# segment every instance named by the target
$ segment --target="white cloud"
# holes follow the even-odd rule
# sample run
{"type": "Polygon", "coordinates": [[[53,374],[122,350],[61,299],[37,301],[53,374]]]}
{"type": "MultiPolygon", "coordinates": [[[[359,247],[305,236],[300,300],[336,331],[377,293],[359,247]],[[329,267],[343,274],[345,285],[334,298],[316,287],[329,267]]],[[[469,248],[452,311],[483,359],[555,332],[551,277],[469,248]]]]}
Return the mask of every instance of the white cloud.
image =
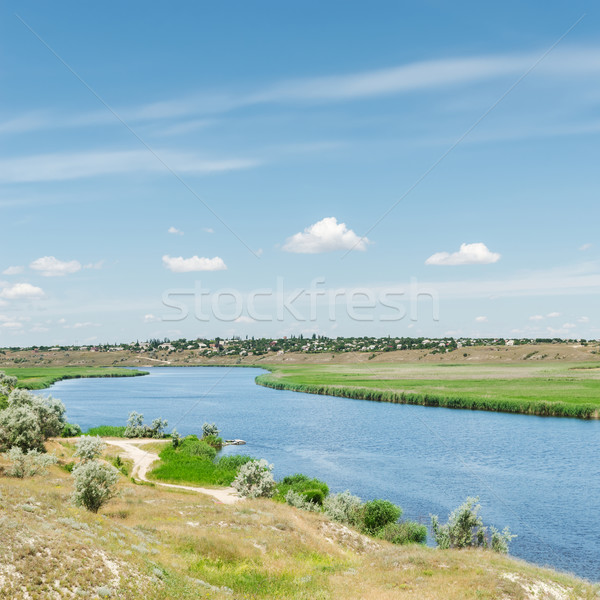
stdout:
{"type": "Polygon", "coordinates": [[[529,316],[529,320],[534,321],[540,321],[544,319],[545,318],[541,315],[534,315],[530,317],[529,316]]]}
{"type": "Polygon", "coordinates": [[[64,318],[60,318],[57,322],[60,324],[64,324],[68,321],[64,318]]]}
{"type": "Polygon", "coordinates": [[[49,331],[49,328],[42,326],[38,325],[34,325],[36,326],[31,327],[30,332],[35,333],[44,333],[49,331]]]}
{"type": "Polygon", "coordinates": [[[15,275],[20,274],[23,272],[24,268],[21,266],[9,266],[9,267],[5,269],[2,273],[4,275],[15,275]]]}
{"type": "Polygon", "coordinates": [[[475,318],[475,321],[479,323],[484,323],[488,322],[488,318],[485,316],[479,316],[475,318]]]}
{"type": "Polygon", "coordinates": [[[581,251],[586,251],[592,248],[594,244],[590,243],[586,243],[579,247],[580,252],[581,251]]]}
{"type": "Polygon", "coordinates": [[[556,318],[560,316],[562,314],[558,312],[551,312],[547,314],[548,319],[549,318],[556,318]]]}
{"type": "Polygon", "coordinates": [[[367,238],[361,238],[352,230],[347,228],[346,223],[338,223],[336,217],[327,217],[308,227],[302,232],[297,233],[286,240],[282,250],[289,252],[311,254],[320,253],[338,250],[350,250],[354,249],[362,251],[366,250],[367,246],[370,242],[367,238]]]}
{"type": "Polygon", "coordinates": [[[17,330],[15,329],[20,329],[23,327],[22,323],[14,321],[9,321],[1,324],[0,326],[7,329],[12,329],[17,330]]]}
{"type": "Polygon", "coordinates": [[[209,227],[205,227],[201,229],[206,233],[210,233],[210,234],[214,233],[214,229],[209,227]]]}
{"type": "Polygon", "coordinates": [[[572,323],[564,323],[562,327],[564,328],[562,329],[572,329],[576,327],[576,325],[572,323]]]}
{"type": "Polygon", "coordinates": [[[144,323],[151,323],[155,322],[160,321],[160,318],[152,314],[145,314],[143,318],[144,323]]]}
{"type": "Polygon", "coordinates": [[[42,289],[36,286],[34,286],[28,283],[17,283],[4,288],[0,293],[0,297],[10,300],[16,300],[37,299],[43,297],[44,293],[42,289]]]}
{"type": "Polygon", "coordinates": [[[180,235],[180,236],[184,235],[184,232],[180,230],[173,226],[170,226],[167,233],[175,235],[180,235]]]}
{"type": "Polygon", "coordinates": [[[226,270],[227,268],[223,260],[219,257],[209,258],[194,256],[190,258],[176,257],[171,257],[165,254],[162,258],[164,266],[170,270],[177,273],[200,271],[211,271],[226,270]]]}
{"type": "Polygon", "coordinates": [[[589,323],[590,319],[588,318],[590,317],[584,316],[577,318],[577,322],[580,323],[584,324],[589,323]]]}
{"type": "Polygon", "coordinates": [[[48,277],[57,276],[63,276],[74,273],[82,269],[82,267],[80,262],[76,260],[68,261],[62,261],[52,256],[46,256],[35,260],[30,264],[30,268],[34,270],[40,271],[41,275],[48,277]]]}
{"type": "Polygon", "coordinates": [[[256,250],[255,254],[259,257],[261,257],[262,256],[264,252],[262,248],[260,248],[256,250]]]}
{"type": "Polygon", "coordinates": [[[487,264],[496,263],[501,257],[500,253],[495,253],[490,251],[484,243],[473,243],[469,244],[463,243],[460,247],[459,251],[453,253],[443,252],[436,253],[429,257],[425,262],[426,265],[448,266],[464,265],[487,264]]]}

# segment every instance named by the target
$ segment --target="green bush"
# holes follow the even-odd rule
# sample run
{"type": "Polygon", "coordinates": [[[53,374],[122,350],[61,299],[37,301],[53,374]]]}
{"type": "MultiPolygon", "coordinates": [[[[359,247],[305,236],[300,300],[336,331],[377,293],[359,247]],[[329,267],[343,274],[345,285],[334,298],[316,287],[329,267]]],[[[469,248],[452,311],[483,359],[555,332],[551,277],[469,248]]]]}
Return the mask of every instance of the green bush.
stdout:
{"type": "Polygon", "coordinates": [[[317,505],[322,506],[325,498],[323,491],[319,489],[313,489],[302,492],[302,495],[306,501],[317,505]]]}
{"type": "Polygon", "coordinates": [[[72,473],[74,466],[75,468],[76,463],[74,461],[70,461],[65,463],[58,466],[68,473],[72,473]]]}
{"type": "Polygon", "coordinates": [[[222,438],[214,435],[208,435],[202,437],[202,441],[204,442],[213,448],[218,451],[222,449],[224,443],[222,438]]]}
{"type": "Polygon", "coordinates": [[[375,535],[387,525],[398,521],[402,513],[402,509],[387,500],[376,499],[365,503],[361,511],[361,526],[364,531],[370,535],[375,535]]]}
{"type": "Polygon", "coordinates": [[[80,425],[74,424],[66,423],[63,428],[61,435],[61,437],[77,437],[82,435],[82,431],[80,425]]]}
{"type": "Polygon", "coordinates": [[[389,523],[379,530],[377,537],[395,544],[402,545],[412,543],[425,543],[427,536],[427,527],[418,523],[410,521],[405,521],[398,523],[389,523]]]}
{"type": "Polygon", "coordinates": [[[321,501],[305,499],[308,501],[315,501],[322,506],[324,500],[329,494],[329,489],[326,483],[315,478],[310,478],[303,474],[296,474],[284,477],[281,481],[277,483],[274,499],[280,502],[285,502],[285,497],[290,490],[302,495],[307,493],[316,494],[314,498],[320,498],[321,501]],[[320,491],[320,495],[315,493],[320,491]]]}

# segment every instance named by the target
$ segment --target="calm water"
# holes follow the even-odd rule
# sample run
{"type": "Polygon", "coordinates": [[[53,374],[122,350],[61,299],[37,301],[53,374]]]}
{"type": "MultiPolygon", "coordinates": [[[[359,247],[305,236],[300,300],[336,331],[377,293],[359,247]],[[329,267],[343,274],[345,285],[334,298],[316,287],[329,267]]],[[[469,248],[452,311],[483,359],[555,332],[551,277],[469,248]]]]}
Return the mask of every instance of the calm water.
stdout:
{"type": "Polygon", "coordinates": [[[130,410],[142,412],[147,422],[159,416],[169,419],[169,431],[174,425],[181,434],[199,433],[205,420],[219,424],[224,438],[243,438],[247,446],[227,448],[224,453],[247,453],[274,463],[276,478],[299,471],[328,481],[332,492],[348,489],[365,499],[381,497],[402,505],[405,517],[429,523],[429,514],[439,514],[442,520],[469,495],[480,495],[484,522],[501,528],[508,525],[519,537],[512,542],[511,554],[541,565],[549,565],[595,581],[600,579],[600,422],[397,405],[272,390],[255,385],[254,379],[262,370],[245,368],[149,368],[150,376],[118,379],[83,379],[55,383],[50,392],[66,404],[69,421],[81,424],[83,429],[100,424],[124,425],[130,410]]]}

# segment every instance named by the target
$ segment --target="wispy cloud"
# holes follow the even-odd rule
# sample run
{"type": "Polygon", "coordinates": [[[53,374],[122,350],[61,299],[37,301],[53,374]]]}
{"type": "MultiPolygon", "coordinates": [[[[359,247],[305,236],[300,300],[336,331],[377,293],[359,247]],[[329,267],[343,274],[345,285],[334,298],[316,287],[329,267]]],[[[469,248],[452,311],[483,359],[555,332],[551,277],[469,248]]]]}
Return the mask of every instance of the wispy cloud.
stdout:
{"type": "Polygon", "coordinates": [[[180,230],[173,226],[172,226],[166,231],[170,234],[182,236],[184,235],[184,232],[180,230]]]}
{"type": "Polygon", "coordinates": [[[352,230],[347,227],[345,223],[338,223],[336,217],[327,217],[304,229],[304,231],[295,234],[287,239],[282,249],[287,252],[298,253],[311,254],[328,252],[338,250],[349,250],[354,249],[364,251],[370,242],[367,238],[361,238],[352,230]]]}
{"type": "Polygon", "coordinates": [[[24,271],[24,267],[22,266],[10,266],[5,269],[2,272],[3,275],[16,275],[20,274],[24,271]]]}
{"type": "Polygon", "coordinates": [[[473,243],[469,244],[463,243],[458,251],[453,253],[445,252],[438,252],[429,257],[425,262],[426,265],[446,266],[469,265],[480,265],[496,263],[500,260],[501,256],[499,253],[491,252],[484,243],[473,243]]]}
{"type": "MultiPolygon", "coordinates": [[[[293,79],[277,82],[256,91],[191,94],[181,98],[168,99],[129,107],[116,107],[116,111],[123,120],[131,124],[174,120],[178,121],[158,131],[159,135],[175,135],[205,126],[207,121],[199,116],[222,113],[246,106],[259,104],[311,102],[334,102],[356,100],[454,87],[521,75],[535,63],[545,50],[540,49],[521,53],[455,57],[415,62],[358,72],[293,79]]],[[[600,72],[600,46],[577,47],[564,46],[556,49],[537,66],[532,76],[551,78],[565,78],[586,77],[600,72]]],[[[55,114],[45,111],[32,112],[10,118],[0,123],[0,134],[17,133],[47,128],[94,126],[120,123],[107,111],[96,110],[77,115],[55,114]]]]}
{"type": "Polygon", "coordinates": [[[168,172],[164,164],[168,164],[173,170],[184,173],[207,174],[252,168],[261,165],[260,161],[253,159],[232,159],[210,160],[188,153],[178,153],[170,151],[156,151],[164,163],[146,150],[133,150],[127,151],[83,152],[74,154],[70,153],[59,153],[0,159],[0,183],[34,182],[71,180],[111,174],[115,175],[133,172],[168,172]]]}
{"type": "Polygon", "coordinates": [[[173,272],[182,273],[186,272],[226,270],[227,267],[223,260],[219,257],[210,258],[194,256],[190,258],[176,257],[170,257],[168,254],[162,257],[164,266],[173,272]]]}
{"type": "Polygon", "coordinates": [[[102,269],[105,261],[104,260],[100,260],[93,263],[88,263],[83,266],[84,270],[85,269],[99,270],[102,269]]]}

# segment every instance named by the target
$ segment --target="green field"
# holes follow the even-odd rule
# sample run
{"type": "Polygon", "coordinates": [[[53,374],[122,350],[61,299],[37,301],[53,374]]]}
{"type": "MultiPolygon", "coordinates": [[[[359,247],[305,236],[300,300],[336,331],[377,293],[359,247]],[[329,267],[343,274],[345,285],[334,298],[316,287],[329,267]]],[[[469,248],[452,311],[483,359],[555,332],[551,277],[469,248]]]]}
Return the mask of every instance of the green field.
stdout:
{"type": "Polygon", "coordinates": [[[109,377],[129,377],[145,375],[148,373],[139,370],[109,367],[25,367],[21,368],[7,367],[8,368],[0,367],[0,372],[4,372],[8,375],[17,376],[18,382],[17,387],[35,390],[47,388],[55,382],[66,379],[109,377]]]}
{"type": "Polygon", "coordinates": [[[217,457],[217,452],[203,441],[192,438],[185,438],[178,448],[174,449],[171,444],[166,445],[159,454],[161,461],[155,469],[148,473],[148,478],[173,483],[189,483],[213,486],[229,486],[237,474],[237,469],[251,458],[241,455],[233,455],[221,457],[217,457]]]}
{"type": "Polygon", "coordinates": [[[270,367],[272,373],[258,376],[257,383],[271,388],[376,401],[538,415],[586,418],[598,418],[600,414],[600,363],[495,364],[447,364],[395,364],[313,365],[270,367]]]}

